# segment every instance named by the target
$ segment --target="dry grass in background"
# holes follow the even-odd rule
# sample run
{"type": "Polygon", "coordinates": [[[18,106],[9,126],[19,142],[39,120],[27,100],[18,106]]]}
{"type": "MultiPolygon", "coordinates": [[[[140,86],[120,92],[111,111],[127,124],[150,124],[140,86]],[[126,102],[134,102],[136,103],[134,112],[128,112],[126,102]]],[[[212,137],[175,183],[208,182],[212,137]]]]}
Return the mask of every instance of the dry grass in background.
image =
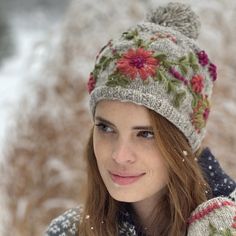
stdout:
{"type": "MultiPolygon", "coordinates": [[[[67,14],[60,41],[53,54],[52,60],[48,62],[45,70],[50,73],[46,76],[42,76],[42,83],[35,85],[35,101],[32,105],[26,102],[15,118],[19,121],[16,126],[7,137],[9,141],[7,145],[5,170],[3,179],[8,197],[8,203],[11,219],[6,229],[11,229],[11,235],[21,236],[42,235],[45,228],[51,219],[67,208],[74,206],[80,201],[83,191],[80,184],[84,178],[83,150],[90,130],[90,124],[88,111],[86,107],[87,99],[84,82],[92,68],[96,52],[112,37],[119,34],[130,25],[134,24],[142,19],[151,1],[137,1],[135,5],[124,0],[120,1],[114,1],[104,0],[95,6],[92,1],[83,1],[73,3],[67,14]],[[52,79],[52,84],[45,81],[52,79]]],[[[220,72],[213,100],[213,109],[208,127],[208,134],[205,143],[211,147],[213,151],[224,167],[226,171],[236,178],[236,161],[234,155],[236,151],[236,139],[234,123],[236,119],[236,110],[235,106],[236,96],[234,89],[236,85],[236,53],[235,49],[236,35],[236,30],[235,2],[231,1],[232,6],[223,6],[220,1],[210,1],[213,5],[207,5],[196,4],[196,9],[200,14],[205,25],[202,31],[202,35],[199,40],[203,48],[209,48],[208,52],[215,60],[219,66],[220,72]],[[228,12],[227,17],[221,13],[223,7],[228,12]]]]}
{"type": "MultiPolygon", "coordinates": [[[[75,79],[73,72],[69,70],[67,54],[71,51],[68,47],[65,52],[63,47],[60,52],[63,53],[49,67],[50,73],[54,72],[55,81],[48,87],[41,84],[35,85],[35,91],[37,95],[34,103],[24,102],[18,112],[16,125],[9,135],[8,149],[6,152],[7,161],[4,176],[5,187],[9,198],[7,202],[11,215],[11,219],[8,230],[11,229],[12,235],[20,235],[24,236],[37,235],[42,235],[46,226],[51,220],[53,215],[57,215],[67,208],[77,205],[81,200],[83,193],[81,185],[84,179],[84,166],[83,157],[84,147],[87,140],[90,129],[89,117],[84,105],[86,92],[84,80],[75,79]]],[[[53,79],[49,77],[46,79],[53,79]]]]}

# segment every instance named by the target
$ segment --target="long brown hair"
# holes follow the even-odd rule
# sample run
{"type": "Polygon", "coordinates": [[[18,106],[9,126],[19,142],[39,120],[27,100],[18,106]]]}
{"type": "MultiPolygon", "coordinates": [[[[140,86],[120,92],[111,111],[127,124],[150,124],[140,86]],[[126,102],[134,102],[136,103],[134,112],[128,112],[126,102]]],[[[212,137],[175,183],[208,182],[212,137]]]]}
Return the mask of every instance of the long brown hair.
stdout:
{"type": "MultiPolygon", "coordinates": [[[[204,179],[199,166],[196,160],[199,155],[199,150],[195,153],[192,152],[187,140],[181,132],[172,124],[164,118],[153,111],[149,110],[151,120],[154,130],[157,145],[163,157],[167,167],[169,176],[169,180],[163,192],[162,196],[158,202],[153,212],[148,228],[147,235],[162,236],[170,235],[179,236],[185,234],[187,227],[187,220],[193,210],[201,203],[206,200],[210,190],[208,185],[204,179]]],[[[87,194],[85,202],[84,211],[79,228],[79,235],[88,236],[111,236],[118,235],[119,210],[123,204],[111,198],[101,178],[97,165],[93,147],[93,129],[88,142],[86,151],[87,173],[88,177],[87,182],[87,194]]],[[[133,211],[135,223],[143,230],[137,215],[133,211]]]]}

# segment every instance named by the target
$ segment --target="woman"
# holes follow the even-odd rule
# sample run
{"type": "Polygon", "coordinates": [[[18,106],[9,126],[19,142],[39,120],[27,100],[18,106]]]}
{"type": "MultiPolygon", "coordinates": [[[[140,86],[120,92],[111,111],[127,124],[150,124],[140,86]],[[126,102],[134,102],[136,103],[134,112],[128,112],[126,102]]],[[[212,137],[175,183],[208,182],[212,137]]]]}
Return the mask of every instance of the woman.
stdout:
{"type": "Polygon", "coordinates": [[[234,200],[235,194],[235,182],[222,172],[221,168],[208,149],[201,149],[201,142],[205,135],[206,125],[210,110],[210,99],[213,85],[217,77],[216,67],[211,61],[205,51],[197,46],[195,40],[199,33],[200,24],[198,16],[186,5],[178,3],[170,3],[166,6],[159,8],[148,16],[148,21],[139,24],[123,33],[120,38],[112,40],[101,50],[97,56],[94,69],[89,78],[88,87],[90,95],[90,106],[94,124],[87,147],[86,158],[88,169],[88,187],[86,201],[83,208],[76,208],[70,210],[52,222],[47,231],[47,235],[94,235],[98,236],[119,235],[233,235],[236,227],[236,208],[234,200]]]}

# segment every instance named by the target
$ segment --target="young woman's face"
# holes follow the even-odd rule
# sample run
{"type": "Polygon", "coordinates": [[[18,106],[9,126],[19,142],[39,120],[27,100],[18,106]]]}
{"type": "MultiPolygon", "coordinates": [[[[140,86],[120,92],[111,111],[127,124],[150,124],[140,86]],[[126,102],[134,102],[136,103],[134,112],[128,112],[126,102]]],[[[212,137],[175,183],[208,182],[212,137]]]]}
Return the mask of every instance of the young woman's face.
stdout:
{"type": "Polygon", "coordinates": [[[93,136],[94,148],[96,158],[99,170],[102,178],[108,191],[113,198],[119,201],[128,202],[136,202],[152,197],[154,198],[158,196],[158,192],[166,185],[168,177],[167,173],[167,169],[157,147],[147,108],[146,107],[127,102],[112,101],[104,100],[97,104],[95,115],[95,124],[93,136]]]}

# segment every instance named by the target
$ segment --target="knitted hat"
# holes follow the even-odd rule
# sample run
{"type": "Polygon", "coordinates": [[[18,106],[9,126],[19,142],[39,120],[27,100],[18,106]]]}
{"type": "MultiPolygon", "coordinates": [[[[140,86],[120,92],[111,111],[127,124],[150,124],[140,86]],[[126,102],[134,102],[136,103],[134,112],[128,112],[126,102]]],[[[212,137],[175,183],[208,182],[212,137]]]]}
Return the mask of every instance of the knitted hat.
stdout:
{"type": "Polygon", "coordinates": [[[217,197],[209,200],[199,205],[196,209],[191,215],[189,219],[188,236],[193,236],[214,235],[216,236],[221,235],[225,235],[232,236],[236,235],[236,203],[226,198],[221,197],[217,197]]]}
{"type": "Polygon", "coordinates": [[[90,95],[90,105],[91,113],[94,115],[96,104],[101,100],[106,99],[132,102],[146,107],[153,110],[167,119],[182,131],[188,140],[190,145],[194,151],[198,148],[205,134],[205,128],[210,109],[210,101],[213,83],[216,79],[216,67],[210,60],[206,52],[198,47],[195,41],[199,33],[200,26],[199,17],[191,10],[189,6],[184,4],[175,2],[159,8],[149,14],[146,21],[140,23],[124,32],[119,38],[111,40],[101,50],[97,56],[94,69],[91,73],[88,83],[88,88],[90,95]]]}

